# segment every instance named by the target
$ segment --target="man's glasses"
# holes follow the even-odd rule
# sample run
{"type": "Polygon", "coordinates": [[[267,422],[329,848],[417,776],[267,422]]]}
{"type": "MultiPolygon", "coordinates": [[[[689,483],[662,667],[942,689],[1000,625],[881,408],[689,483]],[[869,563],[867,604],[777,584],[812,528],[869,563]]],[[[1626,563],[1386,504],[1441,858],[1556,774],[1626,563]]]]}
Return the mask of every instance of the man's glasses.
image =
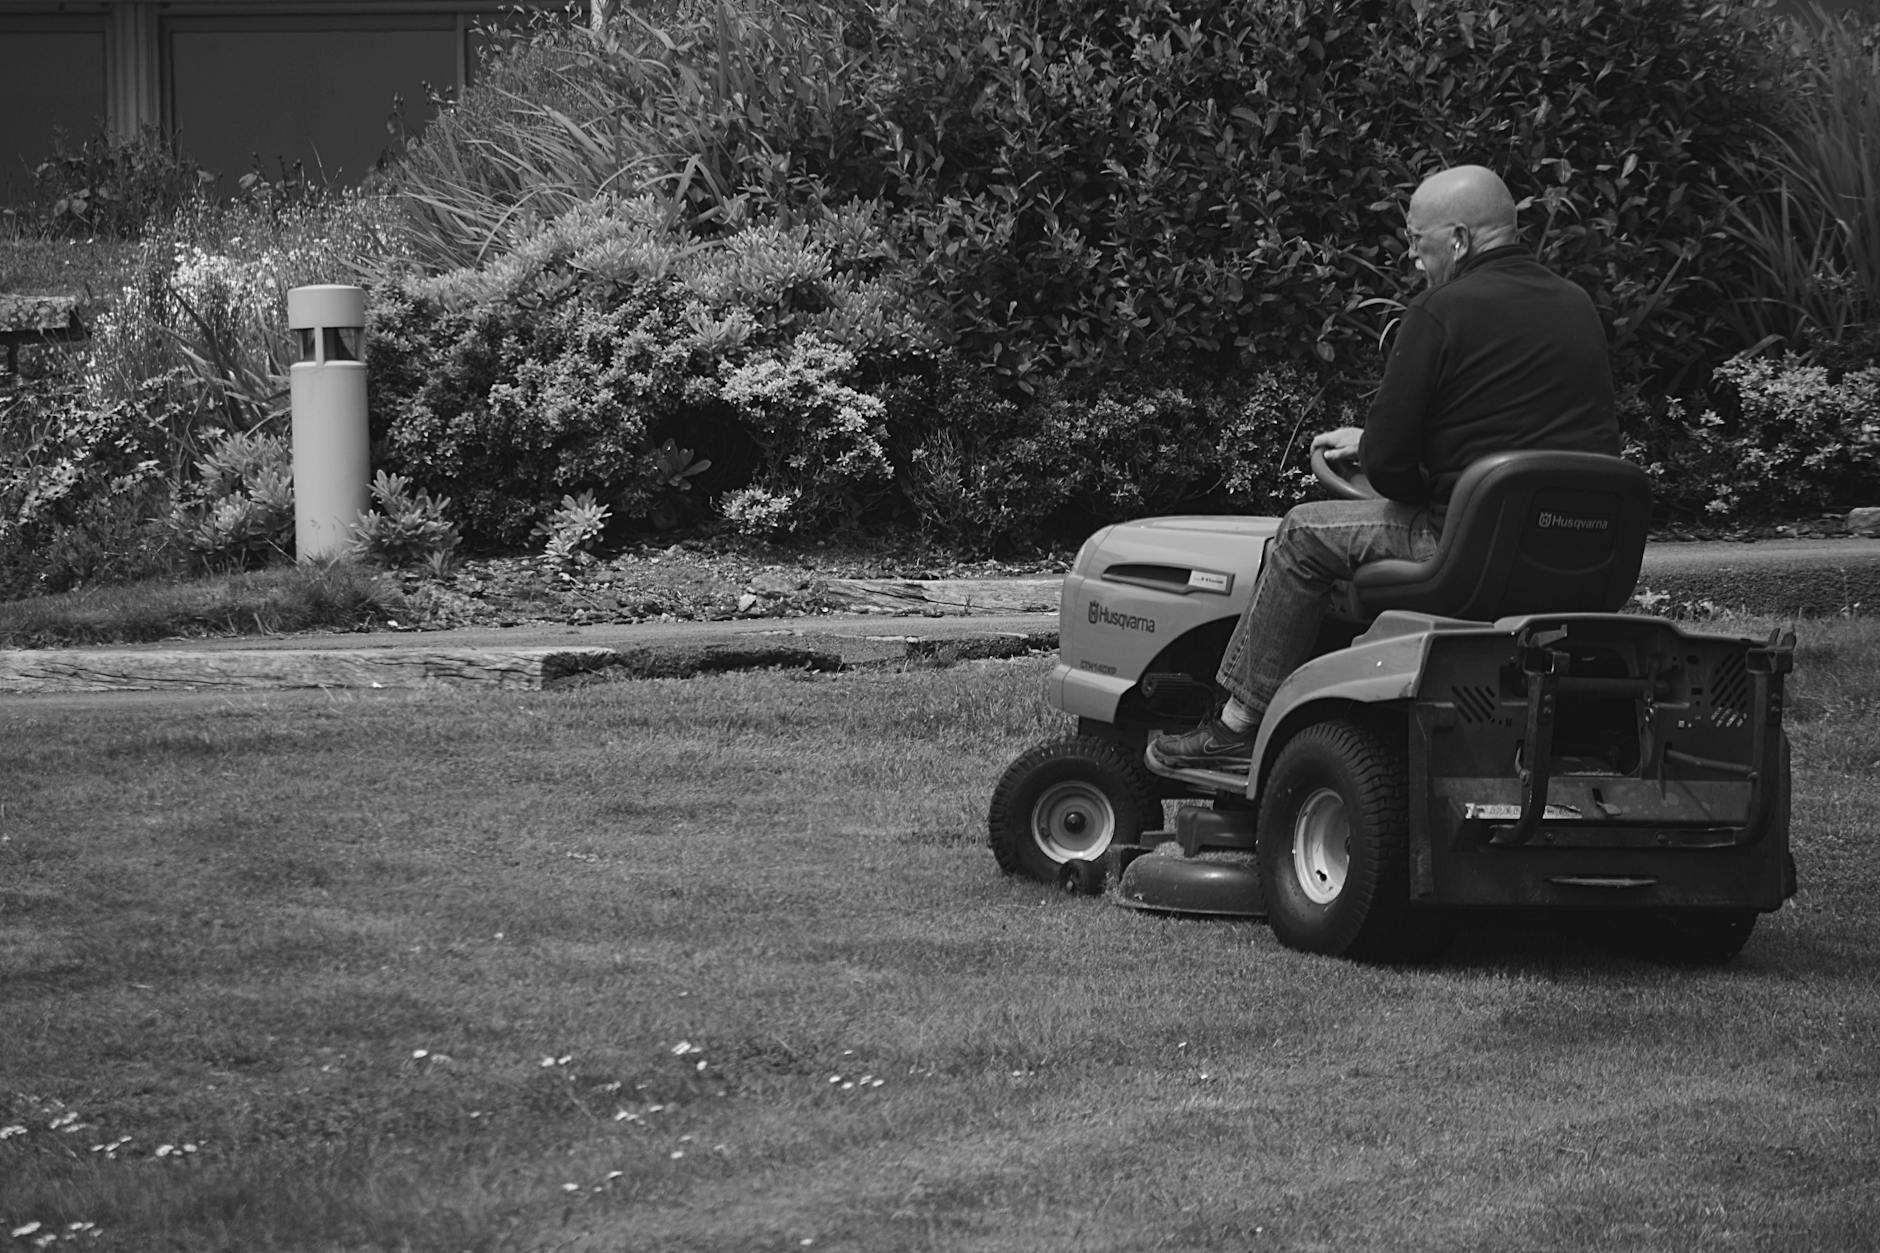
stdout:
{"type": "Polygon", "coordinates": [[[1437,231],[1455,229],[1462,230],[1466,241],[1468,229],[1464,224],[1457,222],[1443,223],[1419,229],[1406,222],[1401,235],[1413,250],[1422,237],[1437,231]]]}

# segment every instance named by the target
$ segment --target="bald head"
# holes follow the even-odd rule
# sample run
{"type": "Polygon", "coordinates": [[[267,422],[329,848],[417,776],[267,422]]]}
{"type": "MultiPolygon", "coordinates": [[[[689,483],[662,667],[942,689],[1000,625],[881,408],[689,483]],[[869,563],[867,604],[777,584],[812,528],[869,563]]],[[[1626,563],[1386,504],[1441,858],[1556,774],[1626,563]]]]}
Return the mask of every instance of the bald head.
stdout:
{"type": "Polygon", "coordinates": [[[1519,241],[1515,201],[1502,179],[1490,170],[1473,164],[1448,168],[1423,180],[1412,196],[1407,218],[1415,261],[1433,287],[1447,281],[1467,256],[1519,241]]]}
{"type": "MultiPolygon", "coordinates": [[[[1465,165],[1444,170],[1426,179],[1412,196],[1411,211],[1414,219],[1464,225],[1477,238],[1506,235],[1500,242],[1514,242],[1516,226],[1516,207],[1513,197],[1500,177],[1482,166],[1465,165]]],[[[1483,246],[1497,246],[1484,242],[1483,246]]]]}

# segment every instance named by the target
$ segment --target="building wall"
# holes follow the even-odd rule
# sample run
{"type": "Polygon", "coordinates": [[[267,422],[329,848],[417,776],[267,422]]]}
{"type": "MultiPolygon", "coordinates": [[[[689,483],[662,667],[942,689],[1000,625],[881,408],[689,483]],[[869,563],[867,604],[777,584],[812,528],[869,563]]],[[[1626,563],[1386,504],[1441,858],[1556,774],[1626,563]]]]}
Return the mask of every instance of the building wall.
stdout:
{"type": "Polygon", "coordinates": [[[0,0],[0,117],[6,120],[0,147],[0,199],[15,201],[32,184],[31,169],[53,153],[55,130],[63,130],[73,145],[103,130],[123,138],[153,125],[176,135],[181,150],[232,187],[239,177],[257,167],[270,178],[298,162],[311,174],[338,182],[358,182],[389,147],[388,125],[414,132],[432,115],[432,94],[460,89],[474,67],[479,27],[517,6],[501,0],[0,0]]]}
{"type": "Polygon", "coordinates": [[[101,14],[10,15],[0,10],[0,118],[6,118],[5,139],[0,145],[0,194],[10,201],[21,186],[31,186],[31,168],[51,154],[51,136],[57,127],[76,137],[94,131],[106,112],[106,22],[101,14]]]}
{"type": "Polygon", "coordinates": [[[162,23],[162,51],[166,66],[163,114],[185,151],[207,169],[232,174],[257,166],[272,177],[282,164],[303,163],[310,174],[353,183],[371,169],[389,143],[388,121],[397,109],[415,124],[429,116],[431,91],[453,89],[463,81],[463,34],[452,14],[402,14],[338,18],[222,17],[178,18],[162,23]]]}

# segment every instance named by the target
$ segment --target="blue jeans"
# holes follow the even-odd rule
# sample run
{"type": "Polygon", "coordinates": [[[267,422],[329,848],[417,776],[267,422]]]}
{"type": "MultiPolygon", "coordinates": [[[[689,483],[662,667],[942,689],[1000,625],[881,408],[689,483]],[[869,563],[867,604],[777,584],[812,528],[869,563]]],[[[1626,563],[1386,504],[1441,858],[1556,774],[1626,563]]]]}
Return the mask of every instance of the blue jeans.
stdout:
{"type": "Polygon", "coordinates": [[[1313,653],[1334,582],[1349,579],[1358,566],[1384,558],[1426,560],[1436,552],[1441,524],[1428,508],[1380,499],[1365,501],[1318,501],[1295,506],[1285,517],[1270,544],[1251,599],[1228,644],[1216,679],[1230,694],[1261,715],[1281,682],[1313,653]]]}

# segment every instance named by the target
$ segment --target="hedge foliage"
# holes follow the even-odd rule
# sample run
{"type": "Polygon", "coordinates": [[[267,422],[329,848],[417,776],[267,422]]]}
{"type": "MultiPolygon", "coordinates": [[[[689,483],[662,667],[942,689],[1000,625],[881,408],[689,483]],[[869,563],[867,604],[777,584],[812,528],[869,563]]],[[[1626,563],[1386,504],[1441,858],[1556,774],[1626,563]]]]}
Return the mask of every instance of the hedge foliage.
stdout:
{"type": "Polygon", "coordinates": [[[1623,374],[1643,380],[1672,379],[1702,356],[1726,356],[1719,295],[1741,265],[1723,231],[1738,168],[1782,109],[1779,68],[1750,12],[1691,0],[1573,0],[1536,6],[1496,0],[1130,0],[1031,4],[920,0],[871,10],[750,1],[686,6],[662,28],[625,15],[604,46],[571,31],[549,59],[536,42],[465,108],[502,137],[475,149],[447,129],[417,152],[407,175],[429,205],[454,202],[457,247],[486,247],[512,207],[550,187],[569,197],[622,178],[665,189],[701,229],[860,198],[879,201],[951,347],[1020,386],[1072,372],[1126,377],[1146,362],[1219,374],[1291,360],[1361,377],[1376,370],[1378,336],[1406,285],[1399,231],[1406,194],[1430,170],[1468,160],[1498,168],[1524,200],[1541,255],[1591,291],[1610,322],[1623,374]]]}
{"type": "Polygon", "coordinates": [[[928,335],[894,276],[884,276],[877,228],[863,206],[789,229],[769,222],[704,242],[676,230],[652,197],[580,204],[495,261],[380,288],[369,316],[374,415],[386,462],[432,490],[451,492],[467,537],[485,544],[520,544],[562,497],[591,492],[619,518],[669,524],[697,504],[691,481],[746,495],[743,510],[755,530],[794,530],[857,518],[889,492],[881,400],[855,389],[863,360],[876,377],[924,358],[928,335]],[[715,478],[692,473],[699,460],[713,463],[715,478]]]}
{"type": "MultiPolygon", "coordinates": [[[[596,489],[626,518],[647,516],[660,497],[644,458],[678,428],[712,431],[713,488],[740,526],[786,530],[902,511],[936,532],[1008,543],[1064,535],[1096,517],[1186,507],[1281,507],[1295,497],[1299,424],[1358,416],[1398,303],[1416,286],[1400,235],[1406,197],[1428,171],[1467,160],[1500,169],[1522,201],[1530,240],[1544,259],[1592,293],[1609,326],[1618,373],[1636,396],[1634,438],[1672,444],[1706,402],[1674,403],[1743,346],[1731,296],[1757,271],[1756,238],[1740,229],[1740,188],[1761,171],[1794,74],[1759,7],[1684,0],[1574,0],[1539,6],[1492,0],[1104,0],[1088,3],[921,0],[882,6],[749,1],[681,4],[661,23],[624,13],[602,41],[579,29],[531,36],[497,59],[484,83],[420,145],[402,170],[419,252],[473,271],[489,256],[534,256],[541,237],[620,186],[640,186],[638,244],[665,259],[606,272],[577,263],[568,306],[485,308],[483,334],[508,347],[475,398],[430,396],[390,428],[418,478],[464,473],[434,429],[447,412],[517,475],[505,518],[466,498],[472,534],[509,538],[565,491],[596,489]],[[866,225],[867,275],[895,295],[896,331],[826,326],[813,346],[794,342],[809,325],[767,325],[768,339],[695,341],[640,307],[675,297],[670,254],[762,257],[773,298],[788,306],[828,276],[777,265],[776,232],[814,230],[839,214],[866,225]],[[600,401],[573,425],[609,433],[599,444],[517,437],[527,422],[556,423],[574,395],[622,395],[609,370],[662,334],[685,367],[620,419],[600,401]],[[775,371],[759,406],[740,380],[775,371]],[[599,367],[600,341],[625,345],[599,367]]],[[[394,313],[389,345],[421,352],[394,313]]],[[[764,316],[764,283],[749,282],[740,296],[764,316]]]]}
{"type": "MultiPolygon", "coordinates": [[[[147,215],[114,193],[110,221],[146,240],[74,377],[41,377],[9,400],[0,434],[0,585],[50,588],[179,559],[248,560],[273,548],[248,523],[285,507],[277,489],[203,468],[279,417],[285,365],[278,301],[288,284],[358,277],[370,287],[375,453],[403,504],[372,524],[379,549],[446,559],[453,541],[516,548],[581,523],[579,542],[721,517],[747,532],[799,533],[907,521],[963,546],[1005,548],[1058,539],[1126,514],[1216,509],[1277,513],[1301,497],[1304,438],[1361,416],[1397,306],[1420,282],[1405,264],[1401,212],[1415,182],[1438,166],[1475,160],[1505,173],[1540,256],[1593,293],[1611,332],[1632,449],[1655,472],[1664,514],[1732,522],[1880,494],[1873,196],[1874,31],[1849,21],[1782,26],[1760,0],[1270,0],[1254,5],[1215,0],[681,0],[620,15],[602,38],[566,20],[501,38],[474,86],[441,115],[376,194],[291,203],[263,186],[234,211],[168,203],[173,180],[149,179],[147,215]]],[[[94,145],[47,175],[62,187],[101,171],[168,171],[142,141],[124,154],[94,145]]],[[[53,234],[78,220],[69,196],[45,222],[53,234]]]]}

